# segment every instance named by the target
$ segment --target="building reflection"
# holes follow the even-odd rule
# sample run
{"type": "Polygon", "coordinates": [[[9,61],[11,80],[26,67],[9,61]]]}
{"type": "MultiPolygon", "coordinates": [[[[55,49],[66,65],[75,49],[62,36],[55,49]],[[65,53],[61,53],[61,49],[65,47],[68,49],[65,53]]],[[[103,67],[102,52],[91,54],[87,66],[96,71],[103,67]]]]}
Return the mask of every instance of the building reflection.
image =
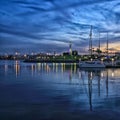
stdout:
{"type": "Polygon", "coordinates": [[[106,94],[108,98],[108,70],[106,70],[106,94]]]}
{"type": "Polygon", "coordinates": [[[101,73],[99,71],[98,76],[98,95],[100,98],[100,85],[101,77],[101,73]]]}
{"type": "Polygon", "coordinates": [[[19,61],[15,61],[14,67],[15,65],[15,71],[16,77],[17,77],[20,71],[20,65],[19,61]]]}
{"type": "Polygon", "coordinates": [[[37,68],[39,72],[41,69],[41,63],[37,63],[37,68]]]}
{"type": "Polygon", "coordinates": [[[4,66],[5,70],[5,74],[7,74],[8,69],[8,65],[7,62],[4,66]]]}
{"type": "Polygon", "coordinates": [[[32,76],[33,76],[35,68],[33,63],[32,65],[31,63],[31,72],[32,76]]]}

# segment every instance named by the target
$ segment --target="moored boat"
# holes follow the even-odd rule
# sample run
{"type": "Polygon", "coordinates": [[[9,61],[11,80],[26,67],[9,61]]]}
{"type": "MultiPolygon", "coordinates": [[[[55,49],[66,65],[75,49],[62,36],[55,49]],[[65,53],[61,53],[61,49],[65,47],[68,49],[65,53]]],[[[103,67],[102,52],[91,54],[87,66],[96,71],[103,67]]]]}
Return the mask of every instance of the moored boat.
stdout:
{"type": "Polygon", "coordinates": [[[79,66],[81,68],[105,68],[105,64],[100,61],[80,61],[79,66]]]}

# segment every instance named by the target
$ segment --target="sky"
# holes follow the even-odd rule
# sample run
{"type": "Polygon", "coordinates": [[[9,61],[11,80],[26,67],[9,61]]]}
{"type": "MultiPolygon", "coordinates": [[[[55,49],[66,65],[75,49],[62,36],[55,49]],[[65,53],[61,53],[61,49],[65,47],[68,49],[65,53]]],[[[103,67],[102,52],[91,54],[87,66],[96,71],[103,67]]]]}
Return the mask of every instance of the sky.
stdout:
{"type": "Polygon", "coordinates": [[[88,52],[89,46],[89,40],[90,26],[93,25],[92,38],[93,47],[96,48],[98,47],[99,39],[99,33],[100,35],[101,50],[105,50],[106,48],[107,33],[108,33],[109,49],[111,51],[120,51],[120,0],[0,0],[0,54],[6,53],[10,53],[21,52],[19,53],[44,52],[53,53],[54,51],[60,53],[64,51],[68,51],[70,41],[72,44],[72,50],[78,50],[79,53],[84,53],[88,52]]]}

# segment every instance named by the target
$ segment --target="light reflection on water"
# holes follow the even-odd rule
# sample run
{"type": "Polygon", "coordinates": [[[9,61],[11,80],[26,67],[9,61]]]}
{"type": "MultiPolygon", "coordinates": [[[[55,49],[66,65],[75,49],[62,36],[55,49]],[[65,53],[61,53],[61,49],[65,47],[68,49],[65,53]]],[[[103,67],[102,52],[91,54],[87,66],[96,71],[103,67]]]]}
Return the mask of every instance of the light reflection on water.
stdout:
{"type": "MultiPolygon", "coordinates": [[[[51,111],[53,110],[54,111],[60,109],[61,111],[66,110],[66,109],[71,111],[80,110],[90,111],[103,110],[109,110],[113,109],[116,111],[120,112],[120,77],[120,69],[79,69],[77,65],[75,64],[71,64],[67,65],[64,63],[54,63],[50,64],[44,63],[25,63],[18,61],[0,61],[0,82],[1,90],[0,94],[2,95],[4,94],[0,101],[0,106],[5,104],[9,106],[14,103],[18,105],[24,103],[28,105],[36,104],[43,104],[44,102],[44,108],[48,109],[48,105],[50,107],[51,111]],[[63,105],[67,103],[66,107],[63,105]],[[54,109],[53,106],[57,106],[54,109]]],[[[13,109],[11,108],[7,108],[11,110],[13,109]]],[[[42,110],[41,106],[39,109],[42,110]]],[[[25,106],[24,110],[26,107],[26,105],[25,106]]]]}

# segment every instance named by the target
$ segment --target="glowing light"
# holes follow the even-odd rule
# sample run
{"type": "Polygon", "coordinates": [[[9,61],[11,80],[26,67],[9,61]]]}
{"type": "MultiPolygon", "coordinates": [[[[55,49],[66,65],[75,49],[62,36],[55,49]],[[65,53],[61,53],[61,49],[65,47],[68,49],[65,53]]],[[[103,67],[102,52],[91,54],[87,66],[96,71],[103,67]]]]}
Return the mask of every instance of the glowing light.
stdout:
{"type": "Polygon", "coordinates": [[[101,73],[101,77],[104,77],[104,75],[105,74],[101,73]]]}
{"type": "Polygon", "coordinates": [[[114,58],[112,58],[112,61],[114,61],[114,58]]]}
{"type": "Polygon", "coordinates": [[[101,58],[101,62],[102,64],[104,59],[102,58],[101,58]]]}
{"type": "Polygon", "coordinates": [[[15,52],[15,55],[18,55],[18,52],[15,52]]]}
{"type": "Polygon", "coordinates": [[[112,72],[112,77],[114,77],[114,72],[112,72]]]}
{"type": "Polygon", "coordinates": [[[112,65],[114,65],[114,58],[112,58],[112,65]]]}
{"type": "Polygon", "coordinates": [[[24,57],[27,57],[26,53],[25,55],[24,53],[24,57]]]}

